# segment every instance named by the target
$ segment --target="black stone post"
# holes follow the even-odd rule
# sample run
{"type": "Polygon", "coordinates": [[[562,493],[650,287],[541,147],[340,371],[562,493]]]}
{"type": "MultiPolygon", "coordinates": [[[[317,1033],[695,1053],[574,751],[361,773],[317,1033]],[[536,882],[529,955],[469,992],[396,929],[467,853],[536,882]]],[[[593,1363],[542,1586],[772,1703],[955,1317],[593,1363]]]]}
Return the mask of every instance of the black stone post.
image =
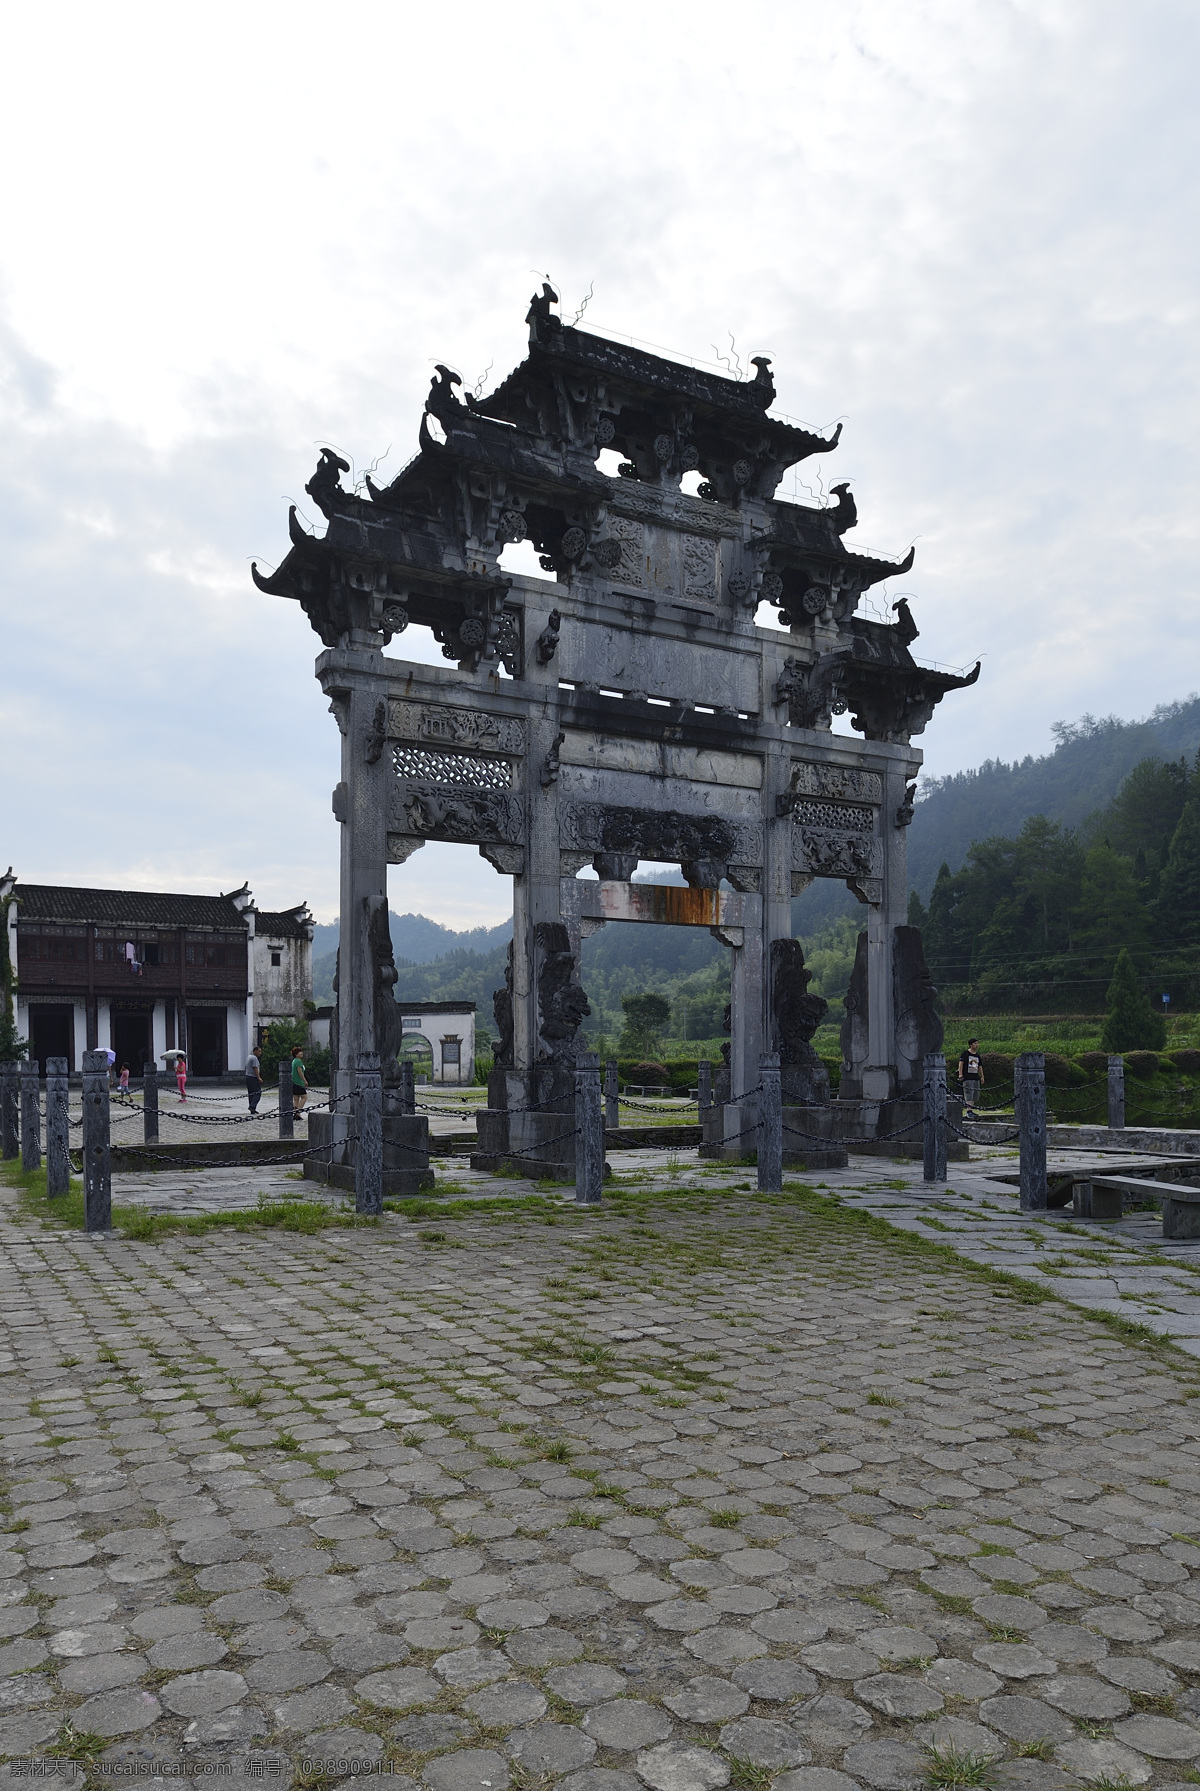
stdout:
{"type": "Polygon", "coordinates": [[[575,1113],[578,1130],[575,1140],[576,1200],[578,1204],[592,1205],[601,1203],[604,1163],[605,1138],[598,1053],[584,1052],[577,1056],[575,1074],[575,1113]]]}
{"type": "Polygon", "coordinates": [[[605,1126],[607,1130],[619,1131],[619,1085],[617,1060],[611,1058],[606,1064],[604,1088],[605,1110],[605,1126]]]}
{"type": "Polygon", "coordinates": [[[109,1070],[107,1051],[93,1050],[84,1054],[83,1102],[84,1228],[89,1233],[111,1230],[111,1160],[110,1137],[109,1070]]]}
{"type": "Polygon", "coordinates": [[[1108,1128],[1113,1129],[1125,1129],[1125,1119],[1124,1061],[1122,1055],[1108,1055],[1107,1082],[1108,1128]]]}
{"type": "Polygon", "coordinates": [[[51,1197],[69,1193],[70,1178],[68,1086],[68,1060],[64,1057],[51,1057],[46,1062],[46,1126],[47,1192],[51,1197]]]}
{"type": "Polygon", "coordinates": [[[355,1183],[355,1209],[359,1215],[378,1216],[382,1215],[383,1181],[382,1095],[380,1058],[378,1053],[360,1053],[357,1064],[354,1105],[356,1139],[354,1147],[355,1183]]]}
{"type": "Polygon", "coordinates": [[[759,1126],[758,1130],[757,1183],[760,1192],[778,1192],[782,1190],[782,1154],[783,1146],[781,1073],[779,1052],[767,1052],[759,1056],[759,1078],[761,1086],[758,1098],[759,1126]]]}
{"type": "Polygon", "coordinates": [[[1046,1149],[1046,1103],[1045,1062],[1043,1053],[1027,1052],[1017,1056],[1015,1068],[1015,1105],[1019,1136],[1020,1162],[1020,1205],[1022,1210],[1045,1211],[1048,1205],[1046,1149]]]}
{"type": "Polygon", "coordinates": [[[700,1060],[698,1064],[698,1107],[701,1114],[712,1105],[712,1068],[710,1060],[700,1060]]]}
{"type": "Polygon", "coordinates": [[[0,1159],[7,1160],[15,1159],[19,1152],[19,1133],[18,1120],[19,1098],[18,1068],[16,1062],[7,1062],[0,1067],[0,1159]]]}
{"type": "Polygon", "coordinates": [[[410,1116],[415,1115],[415,1089],[414,1068],[410,1059],[400,1063],[400,1113],[410,1116]]]}
{"type": "Polygon", "coordinates": [[[155,1064],[145,1064],[143,1072],[144,1115],[144,1142],[148,1144],[159,1141],[159,1084],[157,1070],[155,1064]]]}
{"type": "Polygon", "coordinates": [[[923,1062],[923,1180],[928,1183],[946,1182],[947,1178],[946,1083],[946,1064],[944,1053],[932,1052],[925,1055],[923,1062]]]}
{"type": "Polygon", "coordinates": [[[21,1161],[23,1171],[35,1171],[42,1166],[39,1074],[35,1060],[22,1060],[20,1074],[21,1108],[21,1161]]]}
{"type": "Polygon", "coordinates": [[[278,1070],[278,1135],[280,1139],[291,1139],[294,1135],[294,1128],[290,1063],[281,1060],[278,1070]]]}

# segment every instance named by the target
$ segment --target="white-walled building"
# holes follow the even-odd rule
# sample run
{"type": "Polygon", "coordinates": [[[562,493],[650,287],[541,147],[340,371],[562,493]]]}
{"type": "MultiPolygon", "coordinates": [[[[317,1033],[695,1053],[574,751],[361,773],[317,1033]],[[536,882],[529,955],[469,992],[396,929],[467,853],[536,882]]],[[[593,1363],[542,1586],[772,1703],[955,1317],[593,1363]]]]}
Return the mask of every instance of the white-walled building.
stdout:
{"type": "Polygon", "coordinates": [[[402,1011],[403,1033],[401,1050],[411,1049],[418,1039],[428,1046],[432,1060],[431,1080],[437,1084],[472,1084],[474,1079],[474,1038],[476,1005],[473,1001],[453,1002],[407,1002],[398,994],[396,1000],[402,1011]]]}
{"type": "Polygon", "coordinates": [[[270,1018],[302,1018],[311,995],[312,919],[304,905],[282,913],[258,914],[248,887],[215,897],[23,884],[10,872],[0,880],[0,921],[5,927],[15,984],[13,999],[18,1032],[30,1039],[30,1055],[44,1068],[46,1056],[66,1056],[72,1072],[80,1072],[85,1049],[108,1048],[137,1075],[150,1060],[161,1068],[167,1051],[184,1050],[193,1076],[240,1075],[258,1026],[270,1018]],[[267,1010],[264,1016],[256,995],[261,987],[267,1010]]]}

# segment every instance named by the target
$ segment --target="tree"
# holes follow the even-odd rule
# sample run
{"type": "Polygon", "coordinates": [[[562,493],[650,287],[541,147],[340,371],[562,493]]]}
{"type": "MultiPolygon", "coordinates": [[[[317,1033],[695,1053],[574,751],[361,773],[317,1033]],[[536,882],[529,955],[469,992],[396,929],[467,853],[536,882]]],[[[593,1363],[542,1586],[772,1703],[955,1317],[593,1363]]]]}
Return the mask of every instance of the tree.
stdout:
{"type": "Polygon", "coordinates": [[[908,901],[907,924],[911,927],[923,930],[928,924],[928,913],[918,891],[914,889],[910,893],[908,901]]]}
{"type": "Polygon", "coordinates": [[[1121,948],[1108,992],[1108,1012],[1101,1038],[1102,1049],[1112,1054],[1138,1050],[1160,1050],[1166,1042],[1165,1019],[1154,1008],[1139,984],[1133,961],[1128,949],[1121,948]]]}
{"type": "Polygon", "coordinates": [[[1099,954],[1111,960],[1110,955],[1124,948],[1138,949],[1148,942],[1148,918],[1132,861],[1103,842],[1093,846],[1085,857],[1075,924],[1074,942],[1082,951],[1099,954]]]}
{"type": "Polygon", "coordinates": [[[1172,837],[1160,885],[1157,906],[1160,934],[1168,943],[1180,945],[1200,945],[1200,801],[1194,798],[1187,802],[1172,837]]]}
{"type": "Polygon", "coordinates": [[[619,1040],[619,1052],[625,1056],[649,1056],[660,1049],[662,1029],[670,1019],[670,1001],[662,995],[648,993],[622,997],[621,1006],[626,1018],[619,1040]]]}

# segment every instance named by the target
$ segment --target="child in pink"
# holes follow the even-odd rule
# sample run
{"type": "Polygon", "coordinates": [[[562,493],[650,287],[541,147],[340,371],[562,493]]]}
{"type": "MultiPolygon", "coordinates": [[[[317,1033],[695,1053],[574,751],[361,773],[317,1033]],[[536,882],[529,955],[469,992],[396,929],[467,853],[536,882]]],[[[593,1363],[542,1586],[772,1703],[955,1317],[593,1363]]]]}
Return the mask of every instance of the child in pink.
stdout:
{"type": "Polygon", "coordinates": [[[180,1100],[186,1102],[186,1088],[187,1068],[186,1059],[181,1056],[176,1059],[175,1066],[176,1081],[180,1100]]]}
{"type": "Polygon", "coordinates": [[[128,1095],[129,1089],[130,1070],[128,1064],[123,1064],[120,1071],[118,1088],[120,1092],[128,1095]]]}

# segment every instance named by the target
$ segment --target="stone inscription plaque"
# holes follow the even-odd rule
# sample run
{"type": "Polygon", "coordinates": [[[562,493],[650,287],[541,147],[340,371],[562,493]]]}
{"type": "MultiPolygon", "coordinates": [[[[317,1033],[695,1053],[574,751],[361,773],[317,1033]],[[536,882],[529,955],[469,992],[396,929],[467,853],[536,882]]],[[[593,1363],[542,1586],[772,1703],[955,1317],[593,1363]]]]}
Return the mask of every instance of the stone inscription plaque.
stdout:
{"type": "Polygon", "coordinates": [[[525,750],[525,725],[520,719],[494,716],[478,711],[399,700],[390,702],[388,730],[390,737],[397,740],[424,741],[450,746],[509,754],[523,754],[525,750]]]}

